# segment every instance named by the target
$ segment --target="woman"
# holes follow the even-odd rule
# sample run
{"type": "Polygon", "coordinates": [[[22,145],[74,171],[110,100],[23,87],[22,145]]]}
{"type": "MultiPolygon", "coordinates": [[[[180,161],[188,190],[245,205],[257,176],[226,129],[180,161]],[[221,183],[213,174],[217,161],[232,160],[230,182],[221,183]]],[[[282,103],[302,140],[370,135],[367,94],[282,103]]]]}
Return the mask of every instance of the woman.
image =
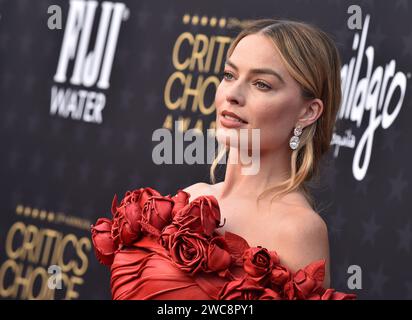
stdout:
{"type": "Polygon", "coordinates": [[[160,195],[155,189],[145,188],[127,192],[119,207],[115,198],[112,206],[113,220],[100,219],[92,229],[96,253],[100,261],[111,266],[112,294],[114,299],[353,299],[356,295],[340,293],[330,289],[329,252],[327,227],[322,219],[314,210],[312,201],[305,184],[317,173],[321,156],[328,150],[341,97],[339,56],[335,45],[325,33],[305,23],[262,19],[248,24],[234,40],[227,53],[224,75],[215,95],[217,139],[224,147],[211,167],[212,184],[198,183],[181,190],[173,197],[160,195]],[[229,138],[242,130],[258,129],[260,134],[259,169],[255,175],[245,175],[239,154],[249,150],[249,145],[243,150],[229,138]],[[226,155],[228,159],[224,181],[215,184],[214,171],[221,158],[226,155]]]}

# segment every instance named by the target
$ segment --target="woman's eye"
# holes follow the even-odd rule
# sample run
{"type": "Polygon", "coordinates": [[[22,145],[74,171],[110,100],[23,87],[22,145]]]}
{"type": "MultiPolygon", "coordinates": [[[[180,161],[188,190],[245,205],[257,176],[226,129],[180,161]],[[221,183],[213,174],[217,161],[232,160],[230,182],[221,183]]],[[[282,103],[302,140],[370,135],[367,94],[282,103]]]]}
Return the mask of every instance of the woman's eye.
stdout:
{"type": "Polygon", "coordinates": [[[268,90],[272,88],[266,84],[265,83],[261,81],[257,81],[256,84],[261,85],[263,85],[259,87],[258,85],[259,90],[260,89],[264,89],[268,90]]]}
{"type": "MultiPolygon", "coordinates": [[[[271,88],[271,87],[265,83],[261,81],[258,81],[254,84],[257,84],[257,86],[259,89],[263,89],[264,91],[272,89],[271,88]]],[[[232,80],[233,75],[229,72],[225,72],[227,71],[223,72],[223,79],[228,80],[232,80]]]]}
{"type": "Polygon", "coordinates": [[[228,72],[223,72],[223,78],[227,80],[231,80],[226,77],[228,76],[232,76],[232,74],[228,72]]]}

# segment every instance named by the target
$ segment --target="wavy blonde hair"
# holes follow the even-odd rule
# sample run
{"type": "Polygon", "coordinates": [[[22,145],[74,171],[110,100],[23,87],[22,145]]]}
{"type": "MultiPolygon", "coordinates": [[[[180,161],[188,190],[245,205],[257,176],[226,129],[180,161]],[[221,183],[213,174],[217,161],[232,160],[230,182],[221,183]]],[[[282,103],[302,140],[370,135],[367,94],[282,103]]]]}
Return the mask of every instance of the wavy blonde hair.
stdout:
{"type": "MultiPolygon", "coordinates": [[[[298,148],[292,152],[291,161],[291,175],[280,184],[265,191],[259,196],[258,200],[270,193],[274,193],[272,200],[295,190],[301,190],[310,204],[314,207],[314,201],[306,184],[314,177],[319,177],[319,166],[321,158],[329,149],[337,114],[341,101],[341,78],[340,74],[341,62],[339,54],[334,42],[325,32],[307,23],[287,20],[261,19],[248,21],[240,32],[232,42],[225,57],[230,57],[239,41],[247,35],[256,34],[262,34],[272,40],[280,55],[282,60],[291,76],[297,81],[301,88],[302,97],[306,99],[319,98],[325,104],[321,116],[313,123],[303,129],[298,148]]],[[[228,148],[224,147],[219,151],[210,168],[211,183],[216,184],[215,169],[227,152],[228,148]]]]}

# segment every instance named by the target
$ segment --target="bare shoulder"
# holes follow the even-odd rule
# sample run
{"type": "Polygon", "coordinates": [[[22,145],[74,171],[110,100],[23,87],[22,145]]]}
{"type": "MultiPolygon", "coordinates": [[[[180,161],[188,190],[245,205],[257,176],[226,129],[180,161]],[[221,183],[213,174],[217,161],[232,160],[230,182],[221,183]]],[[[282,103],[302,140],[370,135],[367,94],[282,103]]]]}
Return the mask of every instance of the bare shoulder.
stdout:
{"type": "Polygon", "coordinates": [[[277,222],[282,232],[294,237],[303,237],[314,236],[314,237],[327,234],[327,225],[321,216],[314,210],[301,193],[291,193],[282,199],[282,204],[278,207],[271,208],[270,211],[275,212],[276,210],[280,210],[281,214],[277,222]]]}
{"type": "Polygon", "coordinates": [[[189,201],[190,201],[200,196],[209,195],[213,195],[215,194],[215,190],[214,185],[202,182],[200,182],[189,186],[182,190],[190,194],[190,197],[189,201]]]}
{"type": "Polygon", "coordinates": [[[284,263],[290,268],[295,271],[302,268],[315,261],[325,260],[325,280],[324,284],[327,288],[330,283],[330,275],[329,266],[330,262],[329,251],[328,231],[326,223],[318,213],[311,209],[299,207],[293,211],[288,212],[287,217],[280,220],[276,233],[276,249],[284,263]]]}
{"type": "Polygon", "coordinates": [[[317,212],[312,209],[308,208],[298,207],[294,208],[292,207],[280,222],[280,228],[284,234],[292,237],[296,240],[307,240],[307,238],[316,239],[322,238],[327,236],[328,231],[327,226],[324,220],[317,212]]]}

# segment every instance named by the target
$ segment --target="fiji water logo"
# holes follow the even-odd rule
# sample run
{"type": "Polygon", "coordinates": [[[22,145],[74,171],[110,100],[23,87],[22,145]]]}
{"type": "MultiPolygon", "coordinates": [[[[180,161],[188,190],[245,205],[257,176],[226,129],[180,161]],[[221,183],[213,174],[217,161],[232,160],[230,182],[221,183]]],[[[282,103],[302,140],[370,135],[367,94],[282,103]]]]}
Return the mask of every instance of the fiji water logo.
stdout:
{"type": "Polygon", "coordinates": [[[96,19],[99,5],[98,1],[70,0],[70,6],[56,72],[53,79],[57,83],[84,87],[80,90],[72,87],[61,87],[57,85],[52,86],[51,97],[50,114],[87,122],[103,123],[102,111],[106,103],[106,96],[103,91],[110,87],[110,78],[119,35],[122,23],[129,18],[129,10],[123,3],[103,1],[100,6],[100,20],[96,19]],[[92,44],[92,31],[96,23],[97,29],[96,36],[92,44]]]}
{"type": "Polygon", "coordinates": [[[345,130],[346,136],[340,136],[334,133],[331,144],[335,145],[334,156],[337,158],[340,146],[355,148],[352,166],[353,175],[358,181],[363,180],[367,172],[370,162],[375,131],[379,128],[388,129],[399,115],[404,101],[407,84],[407,75],[401,71],[396,71],[396,61],[393,59],[383,66],[373,66],[375,54],[375,50],[373,46],[366,47],[366,42],[370,19],[370,15],[366,15],[360,37],[357,32],[354,36],[352,49],[357,54],[350,59],[349,63],[343,65],[341,71],[343,100],[337,118],[350,120],[360,127],[366,118],[367,125],[365,130],[357,143],[351,129],[345,130]],[[360,73],[362,65],[367,72],[362,79],[360,73]],[[362,163],[361,158],[364,153],[364,158],[362,163]]]}

